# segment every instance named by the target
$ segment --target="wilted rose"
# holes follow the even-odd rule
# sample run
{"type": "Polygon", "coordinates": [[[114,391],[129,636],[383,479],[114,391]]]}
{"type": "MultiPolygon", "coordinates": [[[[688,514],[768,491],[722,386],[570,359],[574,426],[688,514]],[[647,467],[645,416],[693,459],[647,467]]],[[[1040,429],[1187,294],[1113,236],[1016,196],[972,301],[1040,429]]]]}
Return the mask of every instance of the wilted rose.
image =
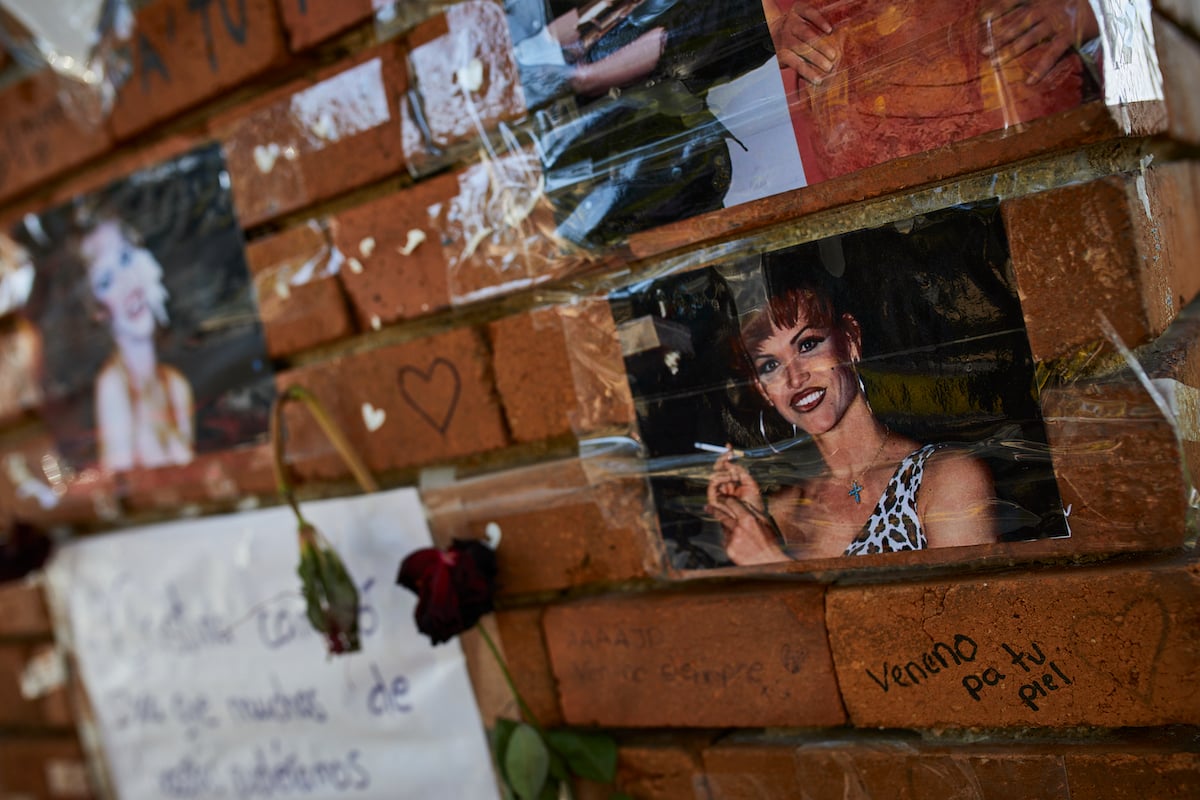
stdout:
{"type": "Polygon", "coordinates": [[[396,582],[415,592],[419,598],[415,616],[418,630],[429,636],[433,644],[437,645],[474,626],[481,617],[492,610],[495,587],[496,564],[494,552],[481,541],[455,539],[448,550],[426,548],[415,551],[404,558],[396,582]]]}

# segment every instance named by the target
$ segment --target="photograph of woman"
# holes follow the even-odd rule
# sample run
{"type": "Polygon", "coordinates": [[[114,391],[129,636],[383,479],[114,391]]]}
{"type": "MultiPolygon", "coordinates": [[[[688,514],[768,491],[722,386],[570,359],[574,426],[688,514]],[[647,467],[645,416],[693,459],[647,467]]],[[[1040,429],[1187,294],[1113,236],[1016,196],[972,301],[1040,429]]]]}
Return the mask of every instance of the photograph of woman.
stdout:
{"type": "Polygon", "coordinates": [[[677,570],[741,567],[1019,541],[1068,535],[1038,403],[1038,382],[1013,278],[999,205],[986,201],[766,252],[729,253],[716,263],[648,280],[609,294],[638,420],[637,443],[643,451],[668,560],[677,570]]]}
{"type": "Polygon", "coordinates": [[[995,542],[989,506],[994,493],[987,465],[960,450],[946,445],[923,445],[891,429],[873,414],[856,368],[861,356],[861,326],[851,314],[839,310],[816,283],[809,287],[797,286],[774,298],[742,327],[742,339],[753,386],[778,417],[811,437],[825,467],[821,473],[767,497],[731,448],[717,459],[707,490],[708,510],[722,525],[728,557],[740,566],[798,558],[831,557],[995,542]]]}
{"type": "Polygon", "coordinates": [[[52,435],[65,480],[92,470],[111,473],[189,465],[205,454],[263,441],[275,386],[220,146],[208,145],[136,172],[55,208],[26,216],[10,233],[29,256],[33,269],[32,287],[25,312],[44,344],[37,376],[46,426],[52,435]]]}
{"type": "Polygon", "coordinates": [[[192,390],[187,378],[177,369],[159,360],[155,338],[159,328],[169,325],[162,266],[143,244],[137,231],[115,217],[99,217],[81,237],[78,248],[98,320],[106,326],[115,350],[96,375],[94,397],[100,466],[113,470],[185,464],[192,460],[194,448],[194,414],[192,390]]]}

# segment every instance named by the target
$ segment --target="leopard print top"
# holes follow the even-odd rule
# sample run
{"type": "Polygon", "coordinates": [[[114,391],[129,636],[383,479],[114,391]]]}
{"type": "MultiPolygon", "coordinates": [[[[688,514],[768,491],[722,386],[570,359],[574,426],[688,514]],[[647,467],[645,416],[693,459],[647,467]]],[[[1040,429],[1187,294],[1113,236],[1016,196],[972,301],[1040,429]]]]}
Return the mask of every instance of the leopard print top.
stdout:
{"type": "Polygon", "coordinates": [[[925,445],[907,456],[901,461],[880,498],[871,516],[858,535],[845,551],[844,555],[861,555],[895,551],[925,549],[926,539],[917,514],[917,495],[921,485],[925,461],[941,446],[937,445],[925,445]]]}

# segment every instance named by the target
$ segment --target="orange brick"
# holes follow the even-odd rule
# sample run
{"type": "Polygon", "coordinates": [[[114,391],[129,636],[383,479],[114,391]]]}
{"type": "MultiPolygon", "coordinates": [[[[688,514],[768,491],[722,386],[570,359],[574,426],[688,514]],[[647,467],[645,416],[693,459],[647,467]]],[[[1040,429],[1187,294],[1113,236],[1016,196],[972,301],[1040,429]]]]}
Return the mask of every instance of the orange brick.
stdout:
{"type": "MultiPolygon", "coordinates": [[[[563,724],[558,698],[543,639],[541,624],[544,609],[532,607],[500,611],[482,621],[503,656],[517,688],[538,722],[545,727],[556,727],[563,724]]],[[[462,642],[473,686],[485,726],[491,728],[496,718],[521,719],[521,711],[493,655],[477,632],[473,630],[462,634],[462,642]]]]}
{"type": "Polygon", "coordinates": [[[643,594],[578,602],[547,609],[545,620],[546,639],[561,698],[564,717],[569,724],[628,727],[824,726],[841,724],[845,718],[833,673],[825,630],[822,587],[805,585],[792,588],[700,594],[643,594]]]}
{"type": "Polygon", "coordinates": [[[279,0],[279,7],[292,51],[299,52],[374,17],[375,3],[370,0],[279,0]]]}
{"type": "Polygon", "coordinates": [[[228,90],[282,62],[288,55],[274,0],[157,0],[138,11],[131,45],[133,73],[118,95],[110,118],[117,137],[123,139],[228,90]]]}
{"type": "MultiPolygon", "coordinates": [[[[384,347],[283,373],[276,378],[279,388],[298,383],[315,393],[341,427],[372,470],[385,470],[416,466],[484,452],[505,445],[507,441],[482,339],[474,329],[462,328],[440,335],[384,347]]],[[[288,456],[304,477],[342,476],[347,472],[307,413],[294,404],[285,415],[289,433],[288,456]]]]}
{"type": "Polygon", "coordinates": [[[315,221],[253,242],[246,247],[246,259],[253,275],[268,353],[274,357],[293,354],[312,347],[346,337],[355,332],[336,273],[328,270],[337,267],[338,261],[326,231],[315,221]]]}
{"type": "Polygon", "coordinates": [[[213,121],[210,128],[224,146],[236,205],[242,226],[252,226],[397,172],[403,165],[403,155],[395,128],[398,111],[398,97],[405,91],[406,79],[397,43],[386,43],[324,71],[313,78],[297,82],[213,121]]]}
{"type": "Polygon", "coordinates": [[[61,658],[51,645],[43,643],[6,643],[0,646],[0,725],[47,727],[65,727],[73,724],[65,686],[66,674],[65,669],[55,674],[55,661],[61,658]]]}
{"type": "Polygon", "coordinates": [[[489,326],[497,385],[515,441],[535,441],[564,435],[594,432],[612,426],[629,426],[634,418],[633,406],[612,314],[604,300],[588,300],[575,305],[543,309],[502,319],[489,326]]]}
{"type": "MultiPolygon", "coordinates": [[[[1153,31],[1159,63],[1163,76],[1164,97],[1168,114],[1168,135],[1179,141],[1195,145],[1200,144],[1200,101],[1195,90],[1195,80],[1200,71],[1200,43],[1169,19],[1156,12],[1153,16],[1153,31]]],[[[1194,24],[1200,15],[1193,7],[1191,20],[1194,24]]]]}
{"type": "Polygon", "coordinates": [[[206,137],[196,130],[184,133],[174,134],[134,148],[126,147],[119,149],[106,158],[87,166],[55,189],[45,204],[50,207],[65,204],[78,195],[90,193],[104,188],[111,183],[127,178],[137,171],[171,160],[206,143],[206,137]]]}
{"type": "Polygon", "coordinates": [[[39,798],[43,800],[84,800],[99,795],[93,792],[83,751],[74,736],[54,736],[50,737],[0,739],[0,795],[9,798],[39,798]]]}
{"type": "Polygon", "coordinates": [[[1033,355],[1043,361],[1069,355],[1088,344],[1105,340],[1101,319],[1106,319],[1127,346],[1135,347],[1159,335],[1200,288],[1189,254],[1197,253],[1200,231],[1180,204],[1195,200],[1191,164],[1185,163],[1146,168],[1136,173],[1107,177],[1081,185],[1069,186],[1005,202],[1002,209],[1033,355]],[[1084,296],[1087,302],[1069,302],[1084,296]]]}
{"type": "Polygon", "coordinates": [[[526,110],[506,18],[501,5],[485,0],[468,0],[450,6],[445,12],[417,27],[408,36],[410,73],[418,90],[420,124],[410,99],[406,99],[402,118],[404,149],[411,163],[420,163],[453,146],[475,141],[503,121],[521,118],[526,110]],[[468,96],[458,89],[455,74],[473,61],[478,61],[483,69],[480,90],[468,96]]]}
{"type": "Polygon", "coordinates": [[[361,205],[336,215],[331,226],[334,243],[349,261],[341,267],[339,277],[352,303],[360,328],[369,329],[420,316],[450,307],[450,299],[447,281],[447,268],[438,231],[432,223],[431,208],[450,202],[457,189],[457,177],[452,174],[433,178],[401,191],[361,205]]]}
{"type": "Polygon", "coordinates": [[[0,636],[50,636],[53,632],[42,587],[39,583],[29,580],[0,584],[0,636]]]}
{"type": "Polygon", "coordinates": [[[569,459],[461,481],[446,487],[421,492],[435,540],[444,547],[454,538],[484,538],[491,526],[498,526],[501,538],[497,551],[500,596],[557,590],[594,583],[635,579],[661,570],[655,525],[644,480],[611,474],[590,474],[587,462],[569,459]]]}
{"type": "MultiPolygon", "coordinates": [[[[695,798],[699,800],[709,800],[699,756],[687,749],[677,746],[623,745],[619,748],[615,788],[626,795],[643,800],[675,800],[679,798],[695,798]]],[[[584,781],[583,789],[575,795],[581,800],[602,800],[610,797],[610,788],[584,781]]],[[[685,738],[673,733],[672,741],[685,738]]]]}
{"type": "Polygon", "coordinates": [[[47,433],[35,432],[17,438],[6,444],[4,453],[0,455],[0,508],[10,508],[18,518],[40,527],[48,527],[54,524],[88,522],[99,520],[109,521],[119,516],[122,509],[115,477],[93,468],[71,473],[58,456],[53,440],[47,433]]]}
{"type": "Polygon", "coordinates": [[[58,75],[49,69],[44,69],[0,91],[0,108],[5,109],[0,119],[0,137],[5,145],[0,150],[0,199],[8,198],[110,149],[113,142],[111,135],[101,120],[90,121],[85,113],[75,113],[62,102],[58,75]]]}
{"type": "Polygon", "coordinates": [[[541,164],[531,151],[513,151],[494,158],[487,157],[457,173],[457,193],[437,209],[434,226],[440,234],[450,296],[454,305],[464,305],[494,296],[513,293],[580,270],[587,264],[587,257],[556,234],[555,213],[549,201],[542,193],[541,164]]]}
{"type": "Polygon", "coordinates": [[[833,587],[827,596],[827,619],[839,683],[852,722],[859,727],[1064,727],[1082,725],[1106,727],[1194,724],[1200,717],[1200,690],[1192,679],[1200,643],[1195,611],[1200,584],[1193,564],[1184,563],[1171,566],[1092,569],[883,586],[833,587]]]}

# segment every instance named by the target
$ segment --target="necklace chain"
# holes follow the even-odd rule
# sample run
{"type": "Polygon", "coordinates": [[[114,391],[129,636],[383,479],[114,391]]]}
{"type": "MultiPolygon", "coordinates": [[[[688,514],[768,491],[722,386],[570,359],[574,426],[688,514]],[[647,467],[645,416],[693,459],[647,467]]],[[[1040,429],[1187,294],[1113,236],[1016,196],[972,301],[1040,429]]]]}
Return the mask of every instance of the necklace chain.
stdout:
{"type": "Polygon", "coordinates": [[[857,477],[852,478],[851,487],[847,493],[849,496],[853,497],[856,504],[861,504],[861,493],[864,488],[860,481],[861,481],[874,465],[890,439],[891,429],[885,426],[885,434],[878,448],[870,462],[860,472],[857,477]]]}

